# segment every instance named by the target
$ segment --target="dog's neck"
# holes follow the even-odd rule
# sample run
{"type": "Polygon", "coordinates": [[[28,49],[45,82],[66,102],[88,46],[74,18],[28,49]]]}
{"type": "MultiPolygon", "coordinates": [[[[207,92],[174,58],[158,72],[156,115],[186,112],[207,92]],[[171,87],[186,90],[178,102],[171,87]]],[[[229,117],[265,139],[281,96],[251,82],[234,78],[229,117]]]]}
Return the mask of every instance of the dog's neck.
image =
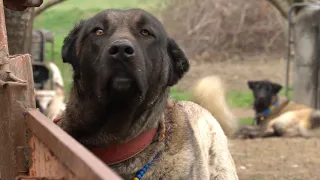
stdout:
{"type": "Polygon", "coordinates": [[[270,107],[272,108],[273,105],[279,101],[279,99],[277,95],[273,96],[272,97],[271,102],[269,106],[265,107],[256,107],[254,106],[255,113],[257,114],[262,113],[267,110],[271,108],[270,107]]]}
{"type": "Polygon", "coordinates": [[[269,115],[278,107],[279,103],[278,96],[273,96],[272,99],[271,103],[268,108],[263,109],[258,111],[256,109],[256,117],[255,117],[257,124],[261,124],[259,123],[263,120],[269,115]]]}
{"type": "Polygon", "coordinates": [[[136,137],[140,134],[152,128],[157,128],[159,125],[166,107],[169,91],[169,89],[167,89],[150,99],[149,97],[148,103],[144,103],[137,107],[119,110],[117,111],[100,108],[92,108],[93,102],[89,100],[84,102],[78,102],[76,98],[71,97],[70,101],[68,104],[65,117],[61,126],[67,132],[85,146],[90,147],[103,147],[115,144],[125,143],[136,137]]]}

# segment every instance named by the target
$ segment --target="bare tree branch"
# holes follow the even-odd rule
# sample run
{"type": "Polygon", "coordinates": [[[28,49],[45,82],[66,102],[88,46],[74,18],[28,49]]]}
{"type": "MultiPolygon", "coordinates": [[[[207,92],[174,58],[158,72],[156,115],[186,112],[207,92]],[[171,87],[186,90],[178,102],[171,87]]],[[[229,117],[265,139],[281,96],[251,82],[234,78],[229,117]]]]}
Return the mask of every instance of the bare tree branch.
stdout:
{"type": "Polygon", "coordinates": [[[283,18],[288,19],[288,15],[287,13],[289,9],[289,2],[287,2],[291,0],[286,1],[280,0],[268,0],[269,4],[270,3],[279,11],[283,18]]]}
{"type": "Polygon", "coordinates": [[[52,0],[42,5],[38,8],[36,8],[35,12],[35,16],[37,16],[42,13],[42,12],[55,5],[62,2],[67,1],[65,0],[52,0]]]}
{"type": "MultiPolygon", "coordinates": [[[[266,0],[275,7],[285,19],[288,19],[288,12],[291,5],[295,3],[308,2],[316,2],[313,0],[266,0]]],[[[294,11],[295,15],[296,14],[304,7],[296,7],[294,11]]]]}
{"type": "MultiPolygon", "coordinates": [[[[223,60],[234,55],[238,56],[239,52],[242,54],[260,53],[265,53],[266,49],[272,53],[276,53],[284,51],[285,45],[283,29],[283,22],[278,19],[284,19],[280,13],[276,13],[277,10],[267,1],[257,0],[195,0],[166,0],[168,3],[166,10],[161,13],[162,21],[169,28],[169,34],[185,47],[185,52],[192,58],[196,60],[223,60]],[[261,2],[264,8],[259,9],[261,2]],[[263,45],[267,42],[267,46],[263,45]]],[[[285,6],[290,3],[284,3],[285,6]]],[[[276,0],[280,2],[282,0],[276,0]]]]}

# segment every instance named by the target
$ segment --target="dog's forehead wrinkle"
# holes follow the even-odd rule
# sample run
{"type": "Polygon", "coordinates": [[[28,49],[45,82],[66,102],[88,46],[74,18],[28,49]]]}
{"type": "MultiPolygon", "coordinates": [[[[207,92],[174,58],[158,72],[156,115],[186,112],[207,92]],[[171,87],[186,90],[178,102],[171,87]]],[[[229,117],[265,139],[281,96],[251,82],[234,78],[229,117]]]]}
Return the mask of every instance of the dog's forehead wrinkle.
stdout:
{"type": "Polygon", "coordinates": [[[142,28],[141,26],[147,26],[155,32],[162,32],[156,34],[162,34],[165,36],[167,36],[166,30],[164,28],[161,22],[153,16],[147,13],[140,9],[130,9],[128,10],[108,10],[105,17],[107,20],[109,25],[118,30],[122,28],[126,28],[127,32],[133,30],[131,29],[142,28]]]}
{"type": "Polygon", "coordinates": [[[120,10],[122,11],[116,10],[108,10],[110,11],[106,11],[106,18],[107,20],[113,22],[111,23],[115,23],[119,25],[123,25],[128,22],[131,21],[137,22],[141,17],[142,13],[143,12],[132,10],[120,10]]]}
{"type": "Polygon", "coordinates": [[[121,25],[123,24],[125,19],[126,19],[125,17],[125,13],[121,11],[117,10],[111,10],[106,12],[106,17],[105,15],[106,20],[110,22],[111,24],[116,25],[121,25]]]}

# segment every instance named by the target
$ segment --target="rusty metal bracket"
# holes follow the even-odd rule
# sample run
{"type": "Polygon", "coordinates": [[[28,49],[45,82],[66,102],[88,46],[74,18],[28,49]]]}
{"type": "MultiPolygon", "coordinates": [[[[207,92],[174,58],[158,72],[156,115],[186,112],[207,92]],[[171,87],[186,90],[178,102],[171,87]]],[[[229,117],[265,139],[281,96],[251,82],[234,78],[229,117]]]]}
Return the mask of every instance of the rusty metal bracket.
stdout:
{"type": "Polygon", "coordinates": [[[9,60],[9,54],[8,50],[7,37],[5,23],[5,19],[4,12],[2,6],[2,0],[0,3],[0,20],[1,24],[0,25],[0,58],[0,87],[5,88],[6,88],[9,82],[12,83],[19,85],[27,85],[26,81],[20,79],[16,77],[10,69],[9,60]]]}
{"type": "MultiPolygon", "coordinates": [[[[26,86],[27,84],[28,83],[24,80],[20,79],[14,75],[11,71],[8,70],[0,70],[0,87],[5,88],[7,87],[8,83],[11,83],[12,84],[26,86]]],[[[0,69],[1,69],[1,65],[0,64],[0,69]]]]}
{"type": "Polygon", "coordinates": [[[40,177],[26,176],[19,176],[14,180],[64,180],[64,178],[62,177],[58,178],[60,177],[40,177]]]}

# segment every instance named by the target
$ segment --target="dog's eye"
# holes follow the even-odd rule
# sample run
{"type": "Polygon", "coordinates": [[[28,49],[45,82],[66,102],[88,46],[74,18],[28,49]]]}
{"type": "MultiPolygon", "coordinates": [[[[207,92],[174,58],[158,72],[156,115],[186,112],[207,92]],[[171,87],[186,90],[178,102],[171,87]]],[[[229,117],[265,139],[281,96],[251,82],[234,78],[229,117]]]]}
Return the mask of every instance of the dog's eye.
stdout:
{"type": "Polygon", "coordinates": [[[151,34],[148,30],[144,29],[143,29],[139,32],[143,35],[146,36],[151,35],[151,34]]]}
{"type": "Polygon", "coordinates": [[[95,31],[96,35],[100,36],[98,35],[103,35],[104,33],[104,31],[102,29],[98,29],[95,31]]]}

